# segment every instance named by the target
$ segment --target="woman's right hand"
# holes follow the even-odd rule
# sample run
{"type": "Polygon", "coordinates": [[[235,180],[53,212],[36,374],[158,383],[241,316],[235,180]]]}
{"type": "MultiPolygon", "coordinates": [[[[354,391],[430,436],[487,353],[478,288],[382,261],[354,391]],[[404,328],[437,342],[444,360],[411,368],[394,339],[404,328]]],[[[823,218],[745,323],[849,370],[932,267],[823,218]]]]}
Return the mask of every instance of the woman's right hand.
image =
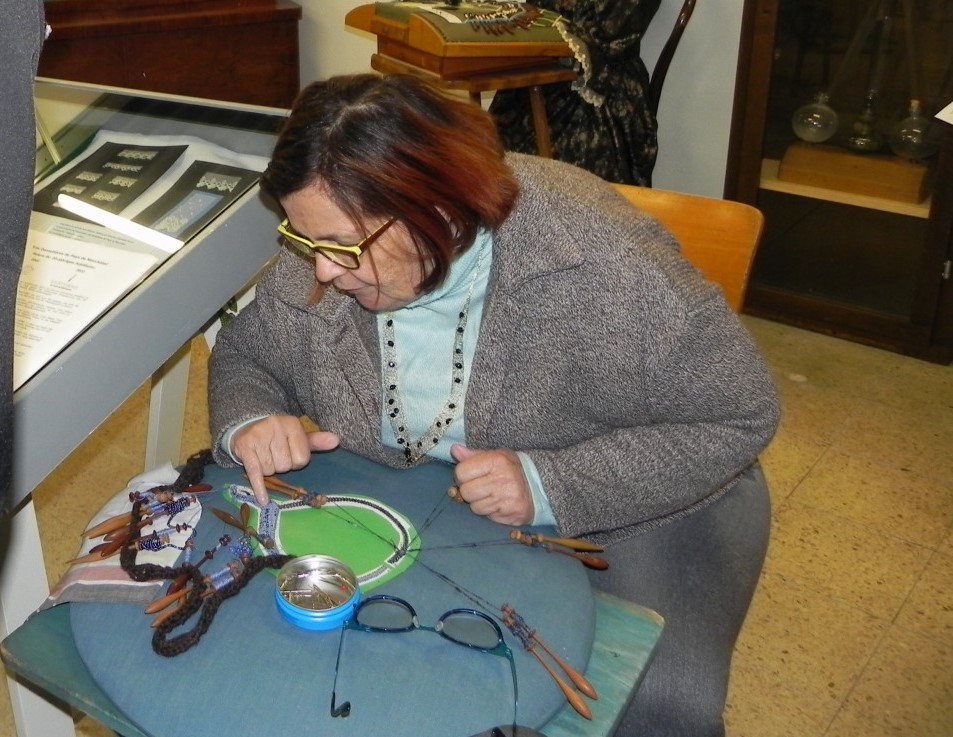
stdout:
{"type": "Polygon", "coordinates": [[[323,431],[308,432],[297,417],[286,415],[273,415],[251,423],[238,430],[232,439],[232,455],[242,463],[258,503],[263,506],[267,504],[269,499],[264,483],[264,477],[302,468],[309,463],[312,452],[330,450],[337,447],[340,441],[336,434],[323,431]]]}

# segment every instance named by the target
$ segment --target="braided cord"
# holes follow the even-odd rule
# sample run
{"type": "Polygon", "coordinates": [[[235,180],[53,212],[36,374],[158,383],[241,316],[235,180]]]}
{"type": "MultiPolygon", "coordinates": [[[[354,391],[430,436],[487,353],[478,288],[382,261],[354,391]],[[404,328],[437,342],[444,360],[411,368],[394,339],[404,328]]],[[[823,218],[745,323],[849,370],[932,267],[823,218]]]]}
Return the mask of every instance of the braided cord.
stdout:
{"type": "Polygon", "coordinates": [[[202,578],[197,569],[192,569],[191,574],[193,585],[185,601],[179,609],[156,627],[152,639],[152,647],[157,654],[167,657],[172,657],[182,653],[193,647],[208,630],[219,608],[223,602],[239,593],[255,575],[265,568],[279,568],[295,557],[290,555],[255,557],[247,561],[243,570],[237,579],[206,597],[202,593],[202,578]],[[169,634],[172,630],[188,621],[200,608],[201,613],[195,626],[190,630],[170,638],[169,634]]]}
{"type": "MultiPolygon", "coordinates": [[[[132,580],[139,582],[176,579],[184,575],[188,576],[191,586],[180,607],[157,626],[152,638],[152,647],[157,654],[167,657],[176,656],[195,646],[208,629],[223,601],[239,593],[257,573],[267,567],[279,568],[294,557],[290,555],[278,555],[259,557],[242,556],[243,568],[234,581],[216,590],[209,587],[204,576],[196,565],[188,561],[179,567],[165,566],[154,564],[136,564],[138,545],[124,546],[120,552],[120,565],[132,580]],[[200,609],[199,619],[193,629],[170,638],[169,632],[185,623],[200,609]]],[[[181,493],[202,480],[205,467],[213,462],[211,450],[205,449],[193,455],[188,459],[176,480],[171,484],[154,487],[151,492],[164,491],[181,493]]],[[[140,510],[146,499],[138,499],[133,503],[129,523],[129,540],[136,543],[141,537],[139,530],[140,510]]]]}

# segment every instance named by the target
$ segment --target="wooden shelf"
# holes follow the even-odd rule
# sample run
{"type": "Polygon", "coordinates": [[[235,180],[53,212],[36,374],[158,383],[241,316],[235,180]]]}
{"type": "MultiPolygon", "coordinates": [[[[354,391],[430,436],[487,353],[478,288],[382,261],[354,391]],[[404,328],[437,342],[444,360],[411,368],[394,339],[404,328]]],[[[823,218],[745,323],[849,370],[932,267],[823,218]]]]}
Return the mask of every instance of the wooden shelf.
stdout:
{"type": "Polygon", "coordinates": [[[925,219],[929,217],[931,200],[929,198],[923,202],[915,204],[817,187],[785,181],[778,178],[779,161],[775,159],[762,159],[760,185],[761,189],[870,209],[925,219]]]}

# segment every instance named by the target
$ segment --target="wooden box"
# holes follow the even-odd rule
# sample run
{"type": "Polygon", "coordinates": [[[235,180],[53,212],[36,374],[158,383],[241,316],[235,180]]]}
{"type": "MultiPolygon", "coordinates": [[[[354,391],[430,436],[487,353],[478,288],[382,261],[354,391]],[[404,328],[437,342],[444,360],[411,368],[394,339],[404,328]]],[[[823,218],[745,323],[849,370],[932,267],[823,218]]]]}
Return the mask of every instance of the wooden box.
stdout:
{"type": "Polygon", "coordinates": [[[444,78],[533,67],[573,58],[572,51],[553,24],[557,15],[542,10],[537,22],[528,28],[517,28],[495,33],[475,25],[450,22],[436,13],[396,2],[361,5],[348,12],[344,23],[350,27],[375,34],[378,38],[378,53],[437,74],[444,78]]]}
{"type": "Polygon", "coordinates": [[[929,196],[931,166],[925,163],[908,161],[892,155],[878,154],[857,154],[837,147],[797,142],[788,147],[780,163],[778,174],[780,180],[846,192],[910,203],[920,203],[929,196]]]}

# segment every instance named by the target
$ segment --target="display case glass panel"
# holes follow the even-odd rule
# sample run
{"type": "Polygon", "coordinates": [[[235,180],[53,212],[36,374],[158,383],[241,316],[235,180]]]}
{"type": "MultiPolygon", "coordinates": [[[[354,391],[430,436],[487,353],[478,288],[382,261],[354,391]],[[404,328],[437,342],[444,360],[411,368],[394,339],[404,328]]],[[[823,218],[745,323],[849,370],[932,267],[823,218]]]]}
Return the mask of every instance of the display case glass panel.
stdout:
{"type": "Polygon", "coordinates": [[[37,152],[34,204],[18,296],[14,364],[14,387],[20,387],[96,320],[181,249],[219,219],[256,184],[270,154],[276,132],[286,114],[281,110],[130,92],[96,86],[41,79],[36,84],[37,152]]]}

